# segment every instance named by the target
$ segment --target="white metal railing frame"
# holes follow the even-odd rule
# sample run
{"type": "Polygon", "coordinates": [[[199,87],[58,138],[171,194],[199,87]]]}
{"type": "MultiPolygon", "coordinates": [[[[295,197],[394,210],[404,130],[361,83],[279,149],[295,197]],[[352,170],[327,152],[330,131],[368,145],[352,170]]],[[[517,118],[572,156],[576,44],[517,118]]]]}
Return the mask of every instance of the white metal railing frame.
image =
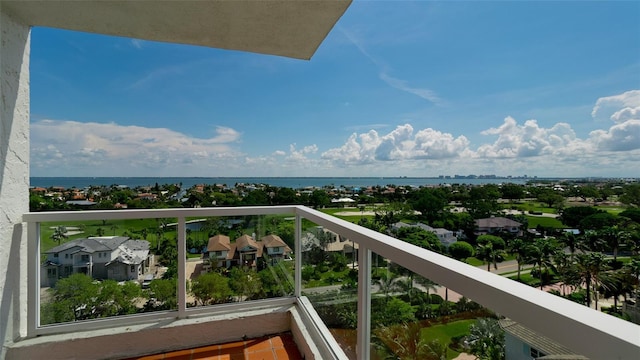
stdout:
{"type": "MultiPolygon", "coordinates": [[[[187,308],[186,299],[186,218],[199,217],[221,217],[267,215],[295,215],[295,206],[273,206],[269,207],[200,208],[196,209],[150,209],[41,212],[23,214],[23,222],[27,223],[28,242],[27,247],[28,256],[27,273],[27,337],[90,330],[169,319],[183,319],[190,316],[209,315],[238,311],[249,306],[253,309],[281,305],[289,305],[296,302],[296,296],[274,298],[240,303],[224,304],[212,306],[187,308]],[[177,218],[178,271],[177,310],[157,311],[148,313],[97,319],[87,321],[40,326],[40,222],[69,221],[144,219],[149,218],[177,218]]],[[[295,286],[301,286],[297,273],[295,286]]],[[[296,287],[295,294],[301,294],[300,289],[296,287]]]]}
{"type": "MultiPolygon", "coordinates": [[[[359,244],[359,267],[358,278],[358,318],[357,353],[359,359],[369,359],[370,338],[371,256],[374,252],[422,276],[426,277],[532,329],[559,342],[575,351],[592,359],[635,359],[640,352],[640,326],[594,310],[559,297],[482,270],[447,257],[306,207],[291,206],[178,209],[88,211],[84,212],[52,212],[23,214],[23,221],[28,223],[28,335],[33,336],[57,332],[80,331],[91,328],[115,326],[176,316],[176,311],[160,312],[76,323],[39,327],[39,226],[39,222],[157,218],[178,218],[178,303],[177,318],[184,318],[190,315],[232,310],[236,304],[186,309],[186,276],[185,271],[186,243],[185,218],[198,217],[216,217],[295,214],[295,254],[301,253],[302,218],[307,219],[359,244]]],[[[261,304],[292,303],[300,300],[302,287],[300,272],[302,267],[301,256],[295,256],[294,297],[270,299],[252,302],[252,307],[261,304]]],[[[330,343],[336,340],[328,339],[330,343]]]]}

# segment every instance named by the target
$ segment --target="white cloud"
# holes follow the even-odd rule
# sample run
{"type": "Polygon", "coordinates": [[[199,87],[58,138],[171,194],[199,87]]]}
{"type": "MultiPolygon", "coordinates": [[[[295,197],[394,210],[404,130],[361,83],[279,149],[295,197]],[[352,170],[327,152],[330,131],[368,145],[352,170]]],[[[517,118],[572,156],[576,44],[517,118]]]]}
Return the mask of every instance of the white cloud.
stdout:
{"type": "Polygon", "coordinates": [[[597,119],[602,112],[606,112],[605,116],[611,114],[610,119],[616,122],[624,121],[626,119],[619,114],[629,111],[637,113],[638,109],[640,106],[640,90],[631,90],[618,95],[599,98],[592,110],[592,117],[597,119]]]}
{"type": "Polygon", "coordinates": [[[580,140],[576,138],[575,133],[567,123],[558,123],[549,129],[541,128],[538,124],[536,120],[527,120],[522,126],[518,125],[516,120],[511,117],[507,117],[499,128],[491,128],[482,132],[483,135],[497,135],[498,137],[494,143],[480,145],[476,151],[476,156],[480,157],[497,158],[531,157],[536,156],[562,153],[569,149],[583,149],[584,147],[580,140]]]}
{"type": "Polygon", "coordinates": [[[392,87],[397,89],[417,96],[433,103],[439,105],[443,103],[442,99],[432,90],[425,88],[417,88],[409,86],[407,81],[395,78],[390,76],[384,72],[379,73],[379,78],[392,87]]]}
{"type": "Polygon", "coordinates": [[[204,139],[191,137],[173,130],[162,128],[147,128],[136,126],[124,126],[113,123],[84,123],[73,121],[43,120],[31,124],[31,164],[37,172],[55,173],[59,176],[69,175],[71,169],[88,173],[116,173],[126,176],[128,172],[144,175],[140,169],[154,168],[160,171],[172,166],[178,169],[189,163],[206,167],[213,163],[234,159],[242,155],[231,146],[240,139],[241,135],[238,131],[225,127],[217,127],[214,136],[204,139]]]}
{"type": "Polygon", "coordinates": [[[378,161],[411,160],[426,159],[442,159],[456,157],[467,150],[469,143],[465,136],[454,137],[450,134],[440,132],[429,128],[414,133],[413,127],[409,124],[399,126],[388,134],[381,136],[374,130],[359,135],[354,132],[341,147],[328,150],[322,154],[322,158],[346,165],[351,164],[366,164],[378,161]]]}
{"type": "Polygon", "coordinates": [[[31,123],[31,163],[33,176],[396,176],[432,176],[442,174],[480,174],[558,176],[636,176],[640,151],[640,111],[627,93],[600,99],[598,113],[606,107],[612,120],[611,127],[593,130],[587,138],[579,138],[568,123],[560,122],[545,128],[532,118],[521,123],[509,116],[498,127],[490,127],[480,133],[483,137],[474,144],[465,136],[448,133],[431,128],[418,129],[407,123],[386,132],[373,129],[353,133],[339,146],[324,151],[315,144],[300,146],[293,142],[288,149],[259,149],[262,153],[248,155],[250,144],[241,141],[243,134],[234,128],[217,127],[209,138],[197,138],[170,129],[120,125],[113,123],[85,123],[73,121],[43,120],[31,123]]]}

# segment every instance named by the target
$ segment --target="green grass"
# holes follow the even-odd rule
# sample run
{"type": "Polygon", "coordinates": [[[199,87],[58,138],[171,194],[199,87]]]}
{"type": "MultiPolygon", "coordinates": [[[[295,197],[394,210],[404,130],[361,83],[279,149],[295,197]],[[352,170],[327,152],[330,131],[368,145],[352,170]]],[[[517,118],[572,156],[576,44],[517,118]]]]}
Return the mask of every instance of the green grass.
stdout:
{"type": "MultiPolygon", "coordinates": [[[[443,344],[447,344],[448,345],[453,337],[469,335],[469,327],[477,320],[473,319],[468,320],[461,320],[452,322],[445,324],[441,324],[428,327],[422,329],[421,334],[422,337],[429,342],[435,340],[443,344]]],[[[447,351],[447,359],[452,359],[458,356],[460,354],[448,348],[447,351]]]]}
{"type": "Polygon", "coordinates": [[[528,228],[536,228],[539,224],[543,227],[560,229],[565,227],[560,221],[555,218],[530,216],[527,216],[528,222],[528,228]]]}

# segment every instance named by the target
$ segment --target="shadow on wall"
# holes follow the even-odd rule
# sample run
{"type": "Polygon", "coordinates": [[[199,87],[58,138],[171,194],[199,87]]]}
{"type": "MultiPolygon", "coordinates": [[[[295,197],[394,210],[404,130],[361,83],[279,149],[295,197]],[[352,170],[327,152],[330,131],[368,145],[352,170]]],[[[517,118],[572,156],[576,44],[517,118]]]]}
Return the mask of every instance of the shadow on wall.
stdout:
{"type": "MultiPolygon", "coordinates": [[[[19,326],[21,318],[20,313],[20,275],[21,270],[20,261],[20,254],[27,249],[21,249],[23,230],[22,224],[16,224],[13,228],[13,232],[9,248],[9,254],[15,254],[8,257],[7,270],[5,273],[5,278],[0,283],[4,283],[4,288],[1,295],[0,305],[0,339],[5,341],[9,339],[14,340],[20,337],[20,328],[19,326]]],[[[0,345],[0,359],[6,358],[5,347],[0,345]]]]}

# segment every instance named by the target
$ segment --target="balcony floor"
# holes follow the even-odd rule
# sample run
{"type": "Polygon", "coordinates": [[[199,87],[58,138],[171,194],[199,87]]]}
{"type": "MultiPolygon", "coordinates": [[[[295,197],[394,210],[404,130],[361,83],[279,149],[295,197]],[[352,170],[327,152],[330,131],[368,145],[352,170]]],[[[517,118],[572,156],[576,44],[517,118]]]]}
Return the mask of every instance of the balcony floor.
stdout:
{"type": "Polygon", "coordinates": [[[205,359],[212,360],[303,360],[291,333],[285,333],[283,334],[275,335],[229,343],[176,351],[127,359],[128,360],[157,360],[161,359],[182,360],[201,360],[205,359]]]}

